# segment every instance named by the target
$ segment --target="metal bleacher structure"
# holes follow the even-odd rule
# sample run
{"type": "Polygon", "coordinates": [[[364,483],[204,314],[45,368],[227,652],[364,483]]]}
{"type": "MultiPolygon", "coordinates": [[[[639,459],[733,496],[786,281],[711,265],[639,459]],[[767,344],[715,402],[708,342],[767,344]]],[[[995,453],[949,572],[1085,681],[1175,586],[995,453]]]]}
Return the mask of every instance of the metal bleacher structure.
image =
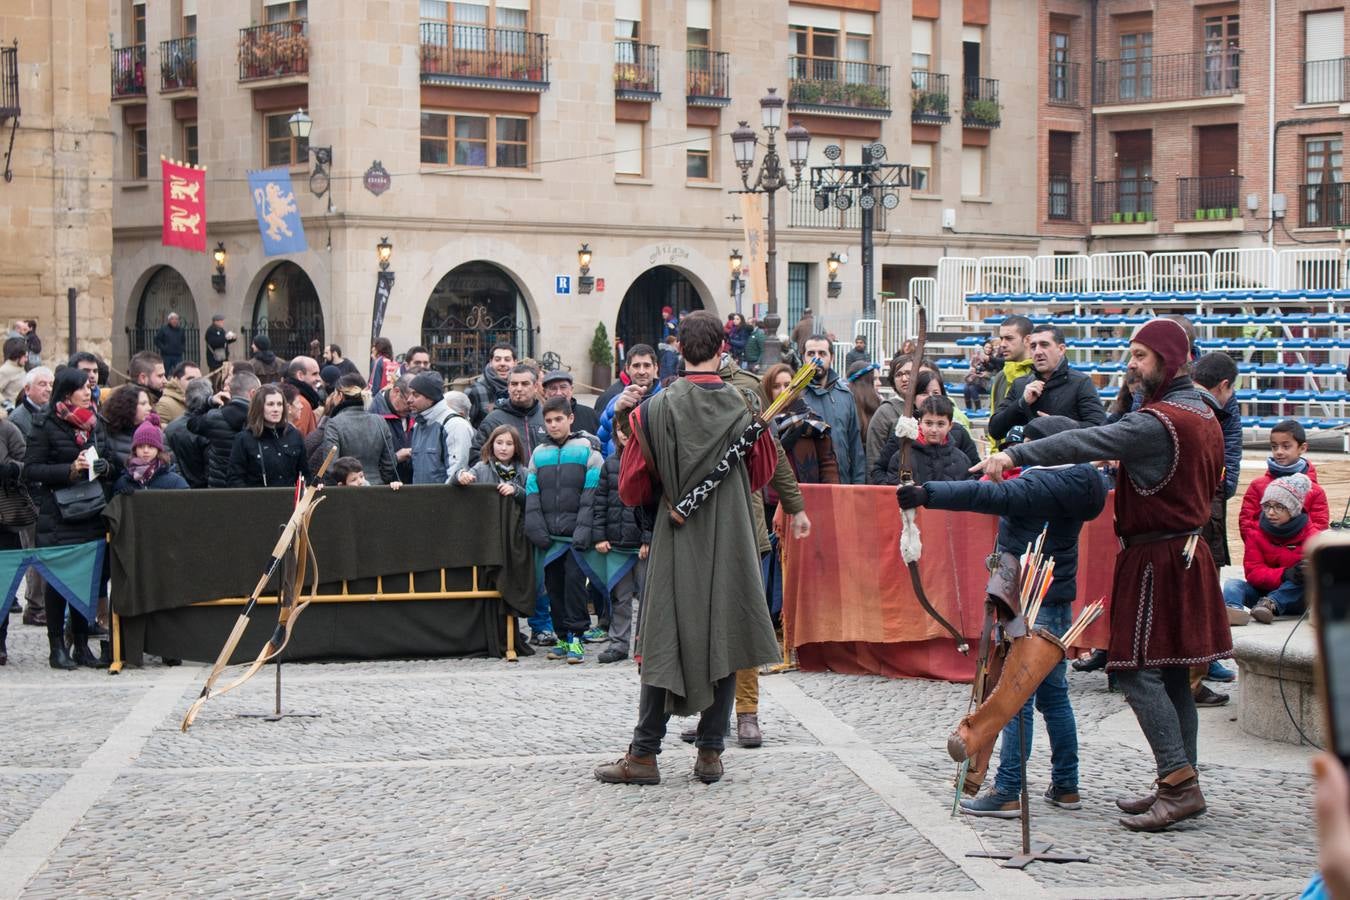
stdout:
{"type": "MultiPolygon", "coordinates": [[[[942,258],[935,278],[914,278],[909,282],[909,297],[884,301],[879,319],[855,321],[855,334],[865,334],[876,361],[882,364],[914,334],[913,311],[916,300],[928,310],[929,356],[934,357],[957,406],[972,350],[995,333],[1004,316],[1016,313],[1060,327],[1066,335],[1071,366],[1094,376],[1104,401],[1116,396],[1124,373],[1130,331],[1154,315],[1184,314],[1196,325],[1200,352],[1225,351],[1237,360],[1240,376],[1237,394],[1246,430],[1267,430],[1281,419],[1296,418],[1312,432],[1338,431],[1343,450],[1350,452],[1350,420],[1346,370],[1350,360],[1350,251],[1329,247],[1277,250],[1262,248],[1180,252],[1119,252],[1078,255],[942,258]]],[[[988,418],[988,409],[970,416],[974,425],[988,418]]]]}

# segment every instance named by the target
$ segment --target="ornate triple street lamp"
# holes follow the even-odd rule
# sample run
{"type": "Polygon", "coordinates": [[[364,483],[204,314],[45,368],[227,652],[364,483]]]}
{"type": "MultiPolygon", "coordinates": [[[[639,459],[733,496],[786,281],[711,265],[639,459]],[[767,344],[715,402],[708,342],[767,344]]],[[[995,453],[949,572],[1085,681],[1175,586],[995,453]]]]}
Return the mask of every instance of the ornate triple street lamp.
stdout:
{"type": "Polygon", "coordinates": [[[802,170],[807,161],[810,137],[808,131],[798,124],[786,129],[785,136],[792,175],[790,180],[782,165],[776,142],[776,134],[782,125],[784,99],[776,94],[776,88],[769,88],[767,95],[760,99],[761,123],[766,134],[765,153],[761,164],[752,182],[751,170],[754,166],[758,135],[743,119],[731,135],[735,162],[740,170],[745,192],[767,194],[767,264],[765,273],[754,276],[766,278],[768,306],[763,322],[766,338],[762,362],[766,366],[778,363],[780,356],[780,349],[776,275],[776,232],[775,193],[782,188],[794,193],[802,184],[802,170]]]}

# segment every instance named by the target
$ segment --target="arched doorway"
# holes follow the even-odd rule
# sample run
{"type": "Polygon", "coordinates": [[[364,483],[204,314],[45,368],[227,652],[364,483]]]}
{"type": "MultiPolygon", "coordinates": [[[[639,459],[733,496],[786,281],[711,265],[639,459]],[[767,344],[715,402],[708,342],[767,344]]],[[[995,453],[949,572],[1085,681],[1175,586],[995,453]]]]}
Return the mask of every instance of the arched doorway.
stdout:
{"type": "Polygon", "coordinates": [[[512,343],[519,358],[534,354],[532,323],[527,303],[515,282],[503,269],[487,261],[474,261],[460,265],[442,277],[429,296],[424,312],[421,343],[429,350],[434,367],[449,379],[477,376],[489,360],[492,345],[501,342],[512,343]]]}
{"type": "MultiPolygon", "coordinates": [[[[270,271],[259,288],[249,329],[245,329],[243,336],[247,342],[260,333],[268,336],[272,351],[284,360],[310,354],[310,343],[317,340],[321,347],[325,342],[323,313],[317,292],[312,282],[303,269],[294,263],[287,261],[279,264],[270,271]]],[[[247,344],[244,355],[248,355],[247,344]]]]}
{"type": "Polygon", "coordinates": [[[627,290],[621,305],[614,333],[627,349],[641,342],[655,347],[661,340],[663,327],[662,308],[668,306],[680,315],[705,308],[696,286],[679,270],[669,266],[657,266],[643,273],[627,290]]]}
{"type": "Polygon", "coordinates": [[[178,313],[184,333],[187,360],[200,361],[202,346],[196,308],[191,291],[185,279],[172,267],[162,266],[151,275],[142,291],[137,308],[134,325],[127,327],[129,342],[129,355],[155,349],[154,338],[156,331],[165,323],[170,312],[178,313]]]}

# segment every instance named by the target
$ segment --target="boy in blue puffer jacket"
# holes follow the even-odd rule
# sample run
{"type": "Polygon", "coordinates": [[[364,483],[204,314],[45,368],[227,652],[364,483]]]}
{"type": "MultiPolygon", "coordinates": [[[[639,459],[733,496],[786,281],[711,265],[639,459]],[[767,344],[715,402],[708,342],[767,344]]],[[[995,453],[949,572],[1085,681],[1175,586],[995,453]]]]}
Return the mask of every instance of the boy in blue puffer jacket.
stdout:
{"type": "Polygon", "coordinates": [[[586,606],[586,582],[576,553],[591,546],[592,505],[603,462],[586,432],[572,431],[574,417],[568,397],[550,397],[543,405],[543,418],[548,439],[536,446],[531,456],[526,482],[525,534],[542,556],[544,585],[550,601],[557,642],[547,655],[548,659],[564,659],[573,664],[584,662],[582,636],[591,626],[586,606]]]}
{"type": "MultiPolygon", "coordinates": [[[[988,481],[938,482],[903,486],[897,491],[901,508],[923,507],[1001,515],[996,552],[1019,556],[1047,528],[1043,556],[1055,559],[1054,578],[1035,623],[1059,637],[1072,625],[1072,603],[1077,593],[1078,540],[1082,525],[1102,513],[1108,489],[1102,474],[1089,464],[1048,467],[1027,467],[1015,478],[996,483],[988,481]]],[[[1067,809],[1080,809],[1076,725],[1068,694],[1065,662],[1061,661],[1048,675],[1017,716],[1005,726],[1002,734],[999,766],[992,790],[978,797],[960,801],[963,814],[1013,819],[1020,814],[1021,768],[1018,753],[1019,742],[1030,755],[1033,705],[1039,707],[1046,724],[1052,751],[1052,778],[1044,796],[1048,803],[1067,809]]],[[[1024,426],[1024,440],[1032,440],[1078,427],[1076,422],[1065,417],[1051,416],[1038,418],[1024,426]]]]}

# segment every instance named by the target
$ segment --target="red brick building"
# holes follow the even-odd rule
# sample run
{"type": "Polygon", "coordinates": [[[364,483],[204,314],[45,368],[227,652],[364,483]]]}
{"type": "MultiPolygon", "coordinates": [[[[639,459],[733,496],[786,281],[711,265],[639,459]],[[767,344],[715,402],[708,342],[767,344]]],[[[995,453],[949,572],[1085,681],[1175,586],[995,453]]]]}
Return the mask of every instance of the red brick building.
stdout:
{"type": "Polygon", "coordinates": [[[1193,0],[1039,0],[1039,216],[1044,236],[1066,238],[1065,250],[1085,239],[1090,250],[1185,250],[1336,241],[1335,225],[1350,225],[1350,189],[1342,189],[1342,143],[1350,112],[1350,68],[1346,67],[1345,15],[1337,0],[1289,0],[1277,4],[1273,23],[1270,0],[1208,3],[1193,0]],[[1272,185],[1270,159],[1277,160],[1272,185]]]}

